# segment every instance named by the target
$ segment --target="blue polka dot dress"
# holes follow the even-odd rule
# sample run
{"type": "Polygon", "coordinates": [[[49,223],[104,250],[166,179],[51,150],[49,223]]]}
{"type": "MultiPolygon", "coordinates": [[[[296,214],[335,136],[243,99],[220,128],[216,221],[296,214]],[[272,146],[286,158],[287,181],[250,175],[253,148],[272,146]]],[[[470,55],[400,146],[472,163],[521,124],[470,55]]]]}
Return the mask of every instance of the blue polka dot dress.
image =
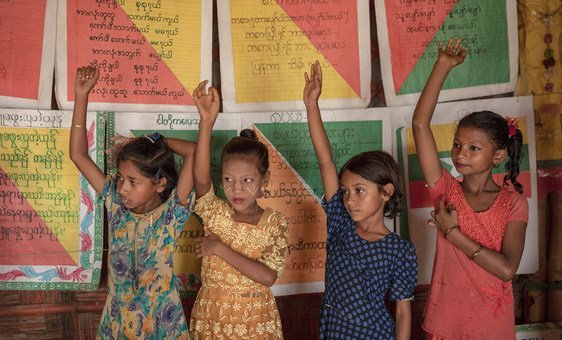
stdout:
{"type": "Polygon", "coordinates": [[[361,238],[356,234],[355,225],[345,209],[343,203],[341,190],[337,191],[330,202],[322,201],[327,215],[327,257],[324,300],[323,298],[320,322],[320,339],[395,339],[395,323],[384,302],[386,292],[390,291],[389,298],[394,301],[410,299],[417,284],[418,264],[413,244],[392,233],[377,241],[368,241],[361,238]]]}

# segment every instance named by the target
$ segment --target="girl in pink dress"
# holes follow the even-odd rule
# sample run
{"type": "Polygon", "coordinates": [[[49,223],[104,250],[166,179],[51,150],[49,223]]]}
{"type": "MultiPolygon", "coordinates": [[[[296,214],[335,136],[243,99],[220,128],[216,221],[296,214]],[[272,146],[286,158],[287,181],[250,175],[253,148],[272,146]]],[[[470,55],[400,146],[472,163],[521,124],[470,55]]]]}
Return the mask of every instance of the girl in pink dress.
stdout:
{"type": "Polygon", "coordinates": [[[528,217],[528,203],[522,195],[523,187],[517,180],[521,155],[522,135],[515,122],[490,111],[475,112],[466,116],[459,121],[451,149],[451,157],[457,171],[464,176],[462,181],[455,180],[441,165],[430,123],[441,87],[450,70],[464,61],[467,52],[460,45],[460,39],[450,39],[445,48],[441,42],[438,51],[439,56],[416,106],[412,122],[414,138],[420,164],[436,210],[429,222],[438,229],[434,265],[423,325],[432,339],[515,339],[513,296],[511,280],[517,270],[522,256],[528,217]],[[502,185],[495,184],[491,172],[508,156],[506,166],[507,174],[502,185]],[[516,190],[508,190],[508,180],[516,190]]]}

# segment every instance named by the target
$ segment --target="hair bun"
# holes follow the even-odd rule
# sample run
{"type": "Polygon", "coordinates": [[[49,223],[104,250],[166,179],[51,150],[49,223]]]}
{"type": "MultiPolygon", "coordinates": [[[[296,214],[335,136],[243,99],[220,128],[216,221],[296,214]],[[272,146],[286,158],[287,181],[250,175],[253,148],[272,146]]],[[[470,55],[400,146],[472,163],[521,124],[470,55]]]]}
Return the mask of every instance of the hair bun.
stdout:
{"type": "Polygon", "coordinates": [[[259,140],[254,130],[250,129],[243,129],[240,133],[240,137],[242,137],[249,138],[255,140],[259,140]]]}

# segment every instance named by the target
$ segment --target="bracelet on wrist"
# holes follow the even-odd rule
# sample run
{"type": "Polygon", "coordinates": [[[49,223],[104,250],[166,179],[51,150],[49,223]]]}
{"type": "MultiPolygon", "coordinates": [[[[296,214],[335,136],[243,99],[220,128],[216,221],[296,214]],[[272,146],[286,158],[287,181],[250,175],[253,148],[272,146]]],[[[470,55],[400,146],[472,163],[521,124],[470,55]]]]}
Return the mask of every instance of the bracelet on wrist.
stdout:
{"type": "Polygon", "coordinates": [[[483,247],[481,244],[475,252],[474,250],[474,253],[469,257],[473,260],[478,256],[483,248],[483,247]]]}
{"type": "Polygon", "coordinates": [[[460,227],[457,223],[457,225],[455,225],[449,228],[444,232],[443,231],[443,235],[446,239],[447,237],[447,235],[454,229],[459,229],[460,231],[460,227]]]}

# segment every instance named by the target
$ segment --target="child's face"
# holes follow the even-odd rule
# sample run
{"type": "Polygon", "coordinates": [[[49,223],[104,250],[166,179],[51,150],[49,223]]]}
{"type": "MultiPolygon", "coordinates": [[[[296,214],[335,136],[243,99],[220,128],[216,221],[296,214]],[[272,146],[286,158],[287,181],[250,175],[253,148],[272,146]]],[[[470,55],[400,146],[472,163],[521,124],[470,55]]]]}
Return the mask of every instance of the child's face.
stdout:
{"type": "Polygon", "coordinates": [[[166,178],[163,178],[156,182],[151,178],[142,175],[132,161],[126,160],[119,164],[117,175],[117,187],[119,195],[125,207],[136,213],[144,213],[152,211],[159,206],[162,202],[159,194],[165,189],[166,178]]]}
{"type": "Polygon", "coordinates": [[[341,186],[343,197],[343,203],[348,213],[354,222],[380,223],[384,218],[384,206],[390,196],[381,190],[379,190],[379,186],[375,183],[366,179],[359,175],[347,170],[342,173],[341,180],[341,186]]]}
{"type": "Polygon", "coordinates": [[[267,182],[267,175],[261,175],[258,171],[255,158],[251,157],[230,157],[222,163],[222,183],[226,197],[235,211],[246,212],[250,212],[256,209],[257,199],[262,196],[262,188],[264,188],[267,182]]]}
{"type": "Polygon", "coordinates": [[[489,137],[487,133],[479,129],[472,127],[464,127],[457,129],[451,151],[451,157],[454,165],[458,172],[464,176],[469,175],[489,172],[494,165],[500,163],[505,156],[505,150],[497,150],[496,147],[489,137]]]}

